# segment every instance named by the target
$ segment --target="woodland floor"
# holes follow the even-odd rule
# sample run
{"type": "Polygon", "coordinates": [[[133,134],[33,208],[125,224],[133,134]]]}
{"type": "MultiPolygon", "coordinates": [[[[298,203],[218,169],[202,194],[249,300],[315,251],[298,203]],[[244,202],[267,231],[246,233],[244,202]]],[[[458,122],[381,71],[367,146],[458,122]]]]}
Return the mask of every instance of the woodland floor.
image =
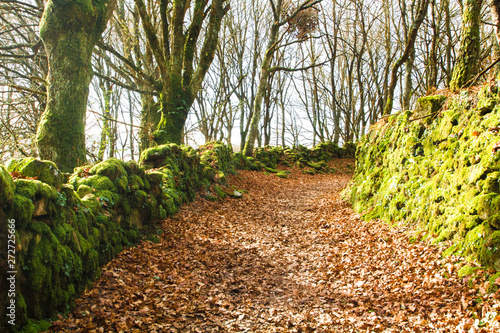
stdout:
{"type": "Polygon", "coordinates": [[[336,174],[309,176],[294,170],[287,180],[259,172],[244,171],[230,178],[229,184],[248,192],[242,198],[211,202],[200,197],[163,223],[163,232],[158,243],[147,241],[125,251],[103,268],[102,275],[79,300],[70,314],[53,323],[50,331],[69,332],[400,332],[500,332],[500,292],[490,294],[486,292],[488,285],[480,278],[458,278],[456,272],[463,264],[456,258],[441,259],[439,248],[421,242],[409,243],[410,231],[401,226],[393,228],[379,221],[364,222],[338,194],[350,181],[353,160],[337,160],[334,164],[336,174]]]}

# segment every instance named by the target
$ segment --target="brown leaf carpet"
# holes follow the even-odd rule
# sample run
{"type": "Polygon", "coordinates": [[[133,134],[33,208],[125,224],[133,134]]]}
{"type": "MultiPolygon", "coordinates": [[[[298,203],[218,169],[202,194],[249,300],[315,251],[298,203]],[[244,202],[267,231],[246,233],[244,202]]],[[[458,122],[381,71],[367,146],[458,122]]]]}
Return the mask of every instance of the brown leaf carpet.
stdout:
{"type": "Polygon", "coordinates": [[[148,241],[126,250],[103,268],[101,277],[76,302],[76,306],[69,315],[60,317],[49,330],[60,332],[500,332],[500,292],[487,294],[488,284],[484,279],[457,278],[456,272],[463,264],[456,257],[441,259],[439,248],[422,242],[409,243],[410,231],[402,226],[392,227],[380,221],[364,222],[338,194],[350,181],[347,165],[354,165],[353,160],[337,160],[331,165],[338,170],[335,174],[310,176],[294,170],[287,180],[259,172],[243,171],[229,179],[229,184],[247,192],[243,198],[211,202],[199,196],[194,202],[183,206],[179,213],[163,222],[163,233],[158,244],[148,241]]]}

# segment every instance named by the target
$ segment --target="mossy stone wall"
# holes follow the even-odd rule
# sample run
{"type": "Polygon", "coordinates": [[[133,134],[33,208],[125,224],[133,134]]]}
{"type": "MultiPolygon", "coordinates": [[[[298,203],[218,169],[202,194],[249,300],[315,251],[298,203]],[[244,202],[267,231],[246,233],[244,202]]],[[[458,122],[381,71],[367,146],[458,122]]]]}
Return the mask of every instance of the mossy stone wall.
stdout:
{"type": "MultiPolygon", "coordinates": [[[[16,220],[16,269],[17,273],[16,328],[7,325],[5,316],[0,319],[0,327],[19,329],[31,319],[53,318],[56,313],[68,309],[72,300],[86,288],[100,273],[100,267],[109,261],[124,248],[137,242],[142,234],[156,227],[153,222],[175,213],[180,205],[193,199],[197,190],[207,182],[204,176],[204,164],[200,162],[200,153],[189,147],[180,147],[176,145],[167,145],[145,150],[140,162],[124,162],[113,158],[92,166],[88,165],[76,168],[72,174],[63,174],[54,163],[31,158],[9,161],[6,166],[0,166],[0,247],[7,249],[7,219],[16,220]]],[[[224,145],[216,144],[217,150],[209,153],[212,159],[216,162],[214,166],[217,173],[223,175],[227,167],[231,168],[232,155],[224,145]]],[[[7,299],[5,281],[1,281],[0,306],[6,306],[7,299]]],[[[6,253],[2,251],[0,257],[0,269],[7,271],[6,253]]]]}
{"type": "MultiPolygon", "coordinates": [[[[325,169],[326,163],[317,159],[348,156],[354,151],[352,145],[345,149],[326,143],[312,149],[301,147],[297,149],[265,147],[256,151],[256,158],[247,158],[241,154],[233,154],[232,149],[219,142],[211,142],[197,149],[170,144],[160,146],[144,151],[139,162],[126,162],[113,158],[92,166],[87,165],[76,168],[72,174],[62,173],[54,163],[31,158],[9,161],[5,167],[0,164],[0,248],[7,249],[7,219],[14,219],[16,226],[16,268],[17,274],[16,327],[7,326],[6,317],[0,318],[0,328],[19,329],[33,320],[53,318],[55,314],[69,309],[72,300],[77,296],[100,275],[100,267],[109,261],[126,247],[137,243],[142,235],[158,228],[154,222],[175,213],[181,204],[193,200],[199,189],[209,190],[213,183],[225,183],[227,173],[235,173],[237,169],[253,169],[257,170],[275,168],[277,164],[302,161],[304,168],[316,165],[318,173],[325,169]]],[[[8,301],[6,279],[1,279],[0,284],[0,307],[5,308],[8,301]]],[[[5,251],[0,251],[0,270],[7,271],[7,259],[5,251]]],[[[217,185],[212,188],[219,197],[225,197],[226,193],[217,185]]],[[[29,323],[24,330],[32,329],[29,323]]]]}
{"type": "Polygon", "coordinates": [[[420,99],[417,103],[417,110],[384,119],[375,124],[359,144],[356,157],[356,171],[351,184],[343,193],[357,212],[363,212],[366,219],[381,218],[390,223],[403,220],[415,226],[426,238],[436,242],[452,240],[452,245],[444,254],[457,254],[471,260],[476,258],[484,265],[500,270],[500,111],[498,87],[487,84],[479,90],[464,91],[452,97],[432,96],[420,99]]]}

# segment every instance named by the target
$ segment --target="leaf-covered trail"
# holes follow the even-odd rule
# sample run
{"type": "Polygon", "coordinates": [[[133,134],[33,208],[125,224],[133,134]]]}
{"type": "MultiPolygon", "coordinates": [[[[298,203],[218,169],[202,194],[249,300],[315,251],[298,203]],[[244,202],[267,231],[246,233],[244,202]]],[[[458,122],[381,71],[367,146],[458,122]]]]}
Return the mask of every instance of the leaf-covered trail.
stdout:
{"type": "Polygon", "coordinates": [[[295,171],[287,180],[257,172],[244,171],[230,180],[230,184],[248,192],[243,198],[212,202],[199,198],[164,223],[160,243],[144,242],[137,247],[126,250],[104,268],[101,277],[77,302],[77,306],[69,316],[54,323],[51,331],[115,332],[409,332],[498,332],[499,317],[493,314],[498,306],[499,294],[483,295],[484,303],[475,301],[485,287],[482,283],[475,289],[468,287],[468,282],[455,276],[460,265],[451,259],[440,260],[439,250],[419,242],[411,245],[403,229],[390,227],[380,222],[363,222],[339,196],[339,191],[348,183],[351,174],[341,172],[350,161],[339,161],[336,166],[339,172],[332,175],[305,175],[295,171]],[[474,324],[474,316],[481,319],[474,324]]]}

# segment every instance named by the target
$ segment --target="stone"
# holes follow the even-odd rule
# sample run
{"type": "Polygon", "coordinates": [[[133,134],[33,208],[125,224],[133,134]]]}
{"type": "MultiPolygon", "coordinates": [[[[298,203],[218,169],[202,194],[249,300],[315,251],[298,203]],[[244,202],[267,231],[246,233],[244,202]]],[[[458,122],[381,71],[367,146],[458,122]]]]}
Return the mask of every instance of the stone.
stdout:
{"type": "Polygon", "coordinates": [[[47,199],[44,197],[43,197],[35,202],[34,203],[35,209],[33,215],[33,217],[36,217],[46,215],[48,214],[47,209],[46,211],[47,205],[47,199]]]}

